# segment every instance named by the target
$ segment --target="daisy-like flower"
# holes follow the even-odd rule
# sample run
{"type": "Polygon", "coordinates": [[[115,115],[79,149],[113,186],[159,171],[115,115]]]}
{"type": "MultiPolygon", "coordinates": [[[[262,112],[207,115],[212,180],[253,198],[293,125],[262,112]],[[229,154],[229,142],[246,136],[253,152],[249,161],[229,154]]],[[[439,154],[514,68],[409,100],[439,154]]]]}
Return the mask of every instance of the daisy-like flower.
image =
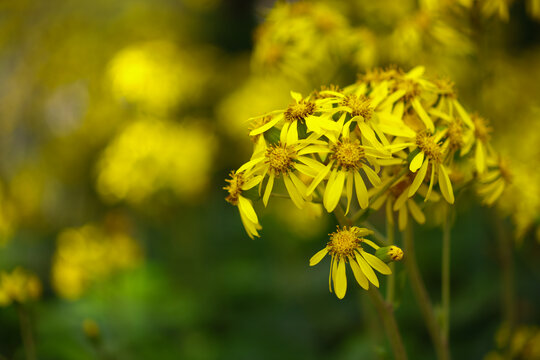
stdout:
{"type": "Polygon", "coordinates": [[[259,192],[261,191],[263,180],[268,177],[265,187],[263,198],[264,205],[267,206],[276,178],[282,178],[288,193],[294,204],[299,208],[303,208],[307,194],[307,187],[304,183],[296,174],[297,171],[310,177],[314,177],[325,169],[324,165],[306,155],[316,152],[328,152],[329,150],[323,146],[324,142],[317,140],[318,135],[313,134],[306,139],[298,140],[293,143],[288,143],[285,133],[281,132],[281,140],[276,144],[267,145],[264,149],[253,155],[252,159],[240,167],[239,171],[248,171],[255,174],[263,174],[258,179],[256,184],[259,184],[259,192]]]}
{"type": "Polygon", "coordinates": [[[508,162],[501,157],[494,166],[489,166],[489,169],[478,178],[479,183],[477,189],[478,194],[483,198],[483,204],[490,206],[494,204],[496,200],[500,197],[506,187],[512,183],[512,174],[509,168],[508,162]]]}
{"type": "MultiPolygon", "coordinates": [[[[262,117],[267,119],[261,126],[252,130],[249,135],[252,137],[264,133],[277,125],[282,123],[280,134],[280,138],[286,139],[287,143],[291,144],[298,141],[298,126],[302,124],[306,126],[308,132],[314,132],[320,135],[324,135],[329,131],[335,131],[338,125],[331,118],[331,114],[326,113],[318,115],[326,99],[311,100],[310,97],[304,99],[301,94],[291,91],[291,95],[295,102],[291,104],[284,110],[274,111],[264,115],[262,117]]],[[[252,119],[260,118],[259,116],[252,119]]]]}
{"type": "Polygon", "coordinates": [[[363,289],[367,290],[370,283],[379,288],[379,281],[373,269],[385,275],[391,274],[390,268],[381,260],[374,255],[364,251],[362,244],[368,244],[376,250],[380,248],[371,241],[362,237],[365,237],[373,232],[365,228],[353,227],[338,229],[330,235],[330,239],[325,248],[316,253],[310,260],[310,267],[318,264],[327,254],[331,254],[331,261],[329,279],[329,288],[331,293],[333,288],[336,295],[339,299],[343,299],[347,289],[346,266],[348,262],[358,283],[363,289]]]}
{"type": "MultiPolygon", "coordinates": [[[[424,224],[426,220],[425,216],[419,205],[415,202],[414,198],[409,198],[408,192],[414,177],[414,173],[409,172],[397,180],[389,189],[369,206],[378,211],[385,203],[385,210],[388,223],[394,223],[394,212],[398,212],[398,224],[399,230],[403,231],[407,227],[409,215],[419,224],[424,224]]],[[[427,196],[428,186],[423,182],[417,192],[423,196],[427,196]]],[[[434,201],[439,201],[439,194],[432,192],[429,200],[434,201]]],[[[390,176],[384,180],[380,187],[387,185],[389,181],[393,181],[393,177],[390,176]]],[[[372,188],[369,192],[377,192],[379,188],[372,188]]]]}
{"type": "Polygon", "coordinates": [[[347,204],[346,214],[348,213],[353,195],[353,187],[355,188],[357,200],[361,208],[366,208],[369,204],[368,192],[360,171],[363,171],[373,186],[380,186],[381,180],[377,174],[382,164],[391,164],[392,161],[402,161],[399,159],[392,159],[391,155],[376,148],[368,146],[361,145],[360,140],[353,138],[349,132],[351,121],[343,126],[343,133],[340,139],[333,144],[329,143],[329,147],[330,153],[328,157],[328,163],[322,172],[318,174],[310,185],[307,190],[308,195],[312,193],[322,181],[328,176],[323,198],[323,203],[327,212],[332,212],[338,204],[343,192],[344,186],[346,190],[347,204]],[[370,167],[373,166],[375,170],[370,167]]]}
{"type": "Polygon", "coordinates": [[[229,191],[229,195],[225,198],[227,202],[231,203],[232,205],[237,206],[240,214],[241,220],[247,233],[250,238],[259,237],[258,230],[262,229],[255,211],[252,204],[251,200],[242,196],[242,192],[250,189],[257,185],[261,180],[262,176],[260,175],[246,176],[245,172],[238,172],[232,171],[230,174],[230,179],[224,180],[229,183],[229,184],[222,189],[229,191]]]}
{"type": "Polygon", "coordinates": [[[443,164],[444,156],[444,150],[441,145],[440,141],[445,132],[440,132],[433,136],[424,131],[417,133],[414,145],[418,151],[412,160],[409,166],[410,171],[417,173],[408,191],[408,196],[413,197],[425,179],[428,172],[428,168],[431,167],[431,173],[428,191],[425,198],[425,202],[429,198],[435,181],[437,181],[442,194],[446,201],[453,205],[454,199],[453,189],[445,165],[443,164]]]}

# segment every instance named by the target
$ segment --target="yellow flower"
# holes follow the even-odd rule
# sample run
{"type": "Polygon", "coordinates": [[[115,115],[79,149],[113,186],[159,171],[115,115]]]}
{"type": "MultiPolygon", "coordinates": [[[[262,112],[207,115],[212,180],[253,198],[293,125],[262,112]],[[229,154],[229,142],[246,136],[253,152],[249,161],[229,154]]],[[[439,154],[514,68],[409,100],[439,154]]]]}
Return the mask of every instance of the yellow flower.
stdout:
{"type": "Polygon", "coordinates": [[[355,278],[360,286],[367,290],[370,283],[379,288],[379,282],[373,269],[385,275],[391,274],[390,268],[381,260],[375,256],[363,250],[362,244],[367,244],[376,249],[380,248],[376,245],[363,237],[373,232],[365,228],[353,227],[348,228],[344,227],[340,230],[338,226],[338,230],[330,235],[330,239],[325,248],[316,253],[310,260],[310,267],[318,264],[327,254],[331,254],[331,262],[329,280],[329,288],[332,293],[332,286],[336,295],[340,300],[345,296],[347,288],[346,269],[346,263],[349,263],[355,278]]]}
{"type": "Polygon", "coordinates": [[[266,118],[266,120],[258,127],[252,130],[249,135],[254,136],[264,133],[279,124],[283,123],[280,133],[280,138],[283,143],[295,144],[299,139],[298,134],[299,125],[305,125],[308,132],[314,132],[319,135],[325,135],[330,131],[335,131],[340,129],[331,118],[331,113],[325,112],[321,115],[321,111],[325,110],[324,106],[327,100],[323,99],[311,100],[309,95],[305,100],[301,94],[291,91],[291,95],[295,101],[286,108],[287,109],[274,111],[252,119],[266,118]]]}
{"type": "Polygon", "coordinates": [[[276,144],[267,145],[265,148],[258,152],[254,153],[252,159],[240,167],[236,172],[248,171],[254,174],[263,174],[258,179],[260,193],[264,178],[268,177],[265,187],[263,198],[264,205],[267,206],[276,178],[282,178],[288,193],[291,199],[298,208],[303,208],[307,195],[307,188],[303,181],[299,179],[295,172],[297,171],[310,177],[314,177],[325,169],[323,165],[309,156],[305,156],[314,152],[329,151],[316,140],[318,134],[312,134],[306,139],[299,140],[295,143],[289,144],[282,131],[282,140],[276,144]]]}
{"type": "Polygon", "coordinates": [[[226,198],[227,201],[233,205],[237,206],[240,214],[241,220],[248,235],[253,239],[254,236],[259,237],[258,230],[262,230],[257,215],[250,200],[242,196],[242,191],[248,190],[254,187],[262,180],[262,175],[248,176],[242,172],[238,172],[232,171],[230,174],[231,179],[225,180],[230,184],[223,188],[229,192],[229,194],[226,198]]]}
{"type": "Polygon", "coordinates": [[[410,163],[409,168],[411,172],[417,173],[408,191],[408,196],[411,197],[415,194],[427,175],[429,166],[431,165],[431,173],[428,191],[426,195],[426,202],[430,195],[435,181],[438,182],[442,195],[448,203],[454,204],[454,196],[452,187],[446,167],[443,163],[444,157],[444,151],[439,142],[444,133],[442,132],[432,136],[425,132],[421,132],[417,134],[415,141],[416,149],[419,150],[410,163]]]}
{"type": "MultiPolygon", "coordinates": [[[[391,176],[387,175],[380,186],[383,187],[393,180],[396,183],[391,187],[375,201],[369,206],[377,211],[384,204],[386,204],[385,209],[387,221],[393,224],[394,220],[393,212],[398,212],[398,224],[399,230],[403,231],[407,227],[409,215],[411,215],[416,222],[420,224],[424,224],[426,220],[425,216],[421,208],[412,197],[407,196],[414,177],[414,173],[409,172],[396,180],[391,176]]],[[[422,182],[417,192],[426,198],[429,186],[422,182]]],[[[429,199],[431,201],[439,201],[439,194],[432,192],[429,199]]],[[[372,188],[369,193],[375,193],[379,191],[379,188],[372,188]]]]}
{"type": "Polygon", "coordinates": [[[41,294],[42,287],[39,278],[35,275],[27,271],[20,267],[16,267],[11,273],[3,271],[0,274],[0,306],[9,306],[12,302],[24,303],[28,301],[37,299],[41,294]]]}

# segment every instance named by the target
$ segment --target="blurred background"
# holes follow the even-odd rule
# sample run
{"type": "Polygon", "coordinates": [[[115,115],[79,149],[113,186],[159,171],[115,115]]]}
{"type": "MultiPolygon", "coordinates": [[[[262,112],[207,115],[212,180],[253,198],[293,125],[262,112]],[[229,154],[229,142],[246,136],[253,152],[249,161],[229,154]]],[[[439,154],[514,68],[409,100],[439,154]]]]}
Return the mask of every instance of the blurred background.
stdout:
{"type": "MultiPolygon", "coordinates": [[[[291,89],[306,95],[324,85],[347,86],[368,69],[397,65],[406,70],[424,64],[429,75],[451,79],[463,105],[491,121],[493,144],[504,156],[513,179],[496,206],[483,208],[472,192],[458,199],[452,246],[452,298],[450,338],[455,359],[499,359],[510,347],[513,358],[538,359],[531,349],[540,345],[540,227],[540,0],[408,0],[400,1],[336,0],[303,2],[228,0],[49,0],[2,1],[0,8],[0,359],[24,359],[33,352],[41,359],[392,359],[385,335],[366,293],[354,286],[341,302],[327,290],[327,266],[308,268],[308,259],[327,242],[327,234],[335,229],[336,220],[315,206],[299,212],[289,200],[277,199],[261,213],[262,238],[251,241],[244,231],[237,209],[224,201],[226,175],[250,158],[251,148],[247,118],[289,105],[291,89]]],[[[397,263],[398,296],[396,314],[411,359],[434,359],[434,352],[401,265],[397,263]]],[[[435,306],[440,303],[441,220],[428,217],[427,225],[415,228],[420,267],[435,306]]],[[[376,214],[372,221],[383,229],[384,215],[376,214]]]]}

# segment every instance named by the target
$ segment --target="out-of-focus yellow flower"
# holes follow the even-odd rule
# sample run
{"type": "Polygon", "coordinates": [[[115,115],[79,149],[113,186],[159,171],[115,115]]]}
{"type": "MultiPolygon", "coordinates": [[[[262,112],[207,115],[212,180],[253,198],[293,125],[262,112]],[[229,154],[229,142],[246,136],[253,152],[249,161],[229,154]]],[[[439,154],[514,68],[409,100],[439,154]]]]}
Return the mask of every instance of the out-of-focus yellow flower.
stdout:
{"type": "Polygon", "coordinates": [[[195,200],[207,186],[216,145],[214,137],[203,127],[195,124],[187,125],[167,121],[144,119],[132,123],[117,136],[108,146],[103,153],[98,165],[99,173],[97,183],[98,191],[106,200],[113,201],[125,200],[136,205],[149,199],[153,195],[162,190],[171,191],[182,200],[195,200]]]}
{"type": "Polygon", "coordinates": [[[14,302],[21,303],[25,303],[31,300],[35,300],[41,295],[42,287],[39,278],[35,275],[20,267],[16,267],[11,273],[3,271],[0,274],[0,306],[8,306],[14,302]]]}
{"type": "Polygon", "coordinates": [[[371,66],[373,60],[376,56],[376,46],[368,30],[356,31],[349,24],[345,16],[333,8],[321,3],[314,3],[302,1],[295,3],[277,3],[268,14],[265,21],[257,30],[255,36],[255,46],[252,59],[253,70],[257,73],[279,73],[284,74],[290,79],[302,84],[324,83],[330,81],[341,65],[346,64],[366,65],[371,66]]]}
{"type": "Polygon", "coordinates": [[[347,290],[346,267],[348,262],[358,283],[361,287],[367,290],[370,283],[379,288],[379,282],[373,270],[374,269],[383,274],[387,275],[391,274],[391,270],[384,262],[374,255],[363,250],[362,244],[368,244],[377,250],[380,247],[363,237],[373,232],[365,228],[354,227],[338,229],[330,235],[330,240],[325,248],[316,253],[310,260],[310,266],[316,265],[329,253],[331,256],[329,283],[330,292],[332,292],[332,286],[337,297],[342,300],[345,295],[347,290]]]}
{"type": "Polygon", "coordinates": [[[52,284],[57,293],[64,298],[73,299],[79,298],[89,286],[120,270],[135,267],[141,260],[142,254],[139,245],[127,234],[121,231],[107,231],[100,227],[93,225],[86,225],[80,228],[70,228],[63,231],[58,237],[56,250],[53,257],[52,274],[52,284]]]}
{"type": "Polygon", "coordinates": [[[540,358],[540,330],[537,326],[521,325],[516,328],[512,331],[507,325],[503,325],[499,329],[496,334],[497,351],[492,351],[485,356],[483,360],[494,360],[512,358],[510,359],[527,360],[535,360],[540,358]]]}
{"type": "Polygon", "coordinates": [[[273,205],[269,207],[269,211],[271,211],[280,223],[284,224],[287,229],[292,232],[298,237],[306,239],[311,238],[319,234],[327,228],[328,222],[328,218],[323,213],[324,210],[322,204],[310,203],[306,203],[304,209],[299,209],[296,207],[291,207],[287,201],[274,201],[273,205]]]}
{"type": "Polygon", "coordinates": [[[159,114],[164,114],[176,107],[196,101],[203,95],[203,88],[212,76],[211,72],[210,59],[202,50],[180,50],[173,43],[165,41],[156,41],[147,43],[132,45],[119,51],[111,61],[109,67],[109,73],[112,80],[112,90],[117,97],[137,105],[148,111],[159,114]]]}

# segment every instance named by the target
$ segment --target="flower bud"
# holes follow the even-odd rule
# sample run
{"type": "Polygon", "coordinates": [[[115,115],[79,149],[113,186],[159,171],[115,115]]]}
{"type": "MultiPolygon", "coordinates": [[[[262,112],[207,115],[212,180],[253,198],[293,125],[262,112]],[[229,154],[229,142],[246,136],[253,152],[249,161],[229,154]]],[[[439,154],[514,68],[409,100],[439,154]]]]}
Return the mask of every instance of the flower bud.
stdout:
{"type": "Polygon", "coordinates": [[[375,255],[380,259],[386,263],[388,263],[394,261],[400,261],[403,257],[403,250],[398,247],[393,245],[391,246],[382,247],[377,250],[376,249],[375,255]]]}

